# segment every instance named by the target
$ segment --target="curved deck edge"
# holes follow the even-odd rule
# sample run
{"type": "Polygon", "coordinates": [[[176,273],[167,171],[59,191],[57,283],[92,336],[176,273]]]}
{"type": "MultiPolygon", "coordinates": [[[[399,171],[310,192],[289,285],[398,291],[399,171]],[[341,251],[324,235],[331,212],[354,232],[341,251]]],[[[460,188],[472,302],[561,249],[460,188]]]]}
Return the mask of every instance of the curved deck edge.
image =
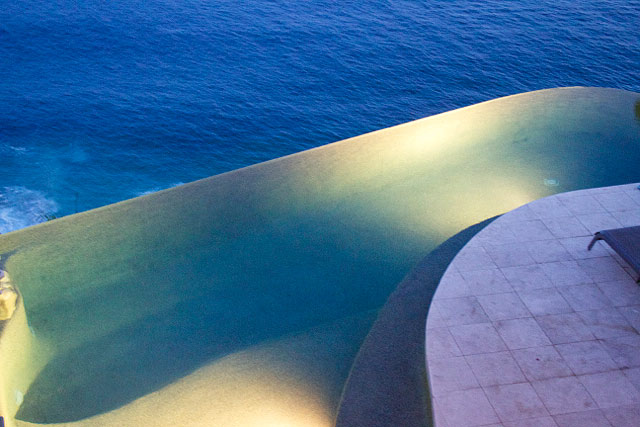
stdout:
{"type": "Polygon", "coordinates": [[[537,200],[503,215],[470,240],[456,256],[441,279],[429,310],[426,333],[426,361],[436,427],[495,425],[507,427],[525,422],[537,422],[541,425],[584,425],[580,420],[590,419],[598,425],[607,425],[623,418],[632,424],[640,424],[640,359],[637,355],[640,348],[640,288],[634,283],[630,268],[604,244],[598,242],[591,252],[586,249],[594,232],[603,229],[640,224],[640,192],[634,184],[562,193],[537,200]]]}

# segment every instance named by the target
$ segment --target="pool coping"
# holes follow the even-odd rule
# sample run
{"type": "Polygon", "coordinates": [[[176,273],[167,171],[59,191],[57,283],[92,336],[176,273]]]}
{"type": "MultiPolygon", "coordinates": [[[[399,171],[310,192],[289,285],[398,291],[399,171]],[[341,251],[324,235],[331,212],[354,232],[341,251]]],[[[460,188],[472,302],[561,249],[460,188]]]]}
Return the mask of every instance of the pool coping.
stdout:
{"type": "Polygon", "coordinates": [[[427,316],[426,361],[435,427],[478,426],[563,426],[582,425],[615,426],[640,425],[640,289],[633,279],[630,267],[603,242],[598,242],[592,251],[587,251],[587,245],[596,231],[640,224],[640,192],[634,183],[558,194],[537,200],[503,215],[474,236],[456,256],[441,279],[427,316]]]}

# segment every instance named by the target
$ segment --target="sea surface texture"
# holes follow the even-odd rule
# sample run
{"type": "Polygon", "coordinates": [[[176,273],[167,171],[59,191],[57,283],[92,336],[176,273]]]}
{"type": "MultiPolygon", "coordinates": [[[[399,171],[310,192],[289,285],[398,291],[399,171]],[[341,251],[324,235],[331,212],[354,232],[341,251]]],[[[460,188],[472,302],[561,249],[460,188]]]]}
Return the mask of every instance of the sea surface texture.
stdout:
{"type": "Polygon", "coordinates": [[[82,211],[422,117],[506,95],[543,88],[580,85],[640,91],[640,1],[521,0],[389,1],[344,2],[311,0],[302,2],[181,0],[45,1],[1,0],[0,5],[0,157],[3,163],[0,184],[0,234],[57,216],[82,211]]]}

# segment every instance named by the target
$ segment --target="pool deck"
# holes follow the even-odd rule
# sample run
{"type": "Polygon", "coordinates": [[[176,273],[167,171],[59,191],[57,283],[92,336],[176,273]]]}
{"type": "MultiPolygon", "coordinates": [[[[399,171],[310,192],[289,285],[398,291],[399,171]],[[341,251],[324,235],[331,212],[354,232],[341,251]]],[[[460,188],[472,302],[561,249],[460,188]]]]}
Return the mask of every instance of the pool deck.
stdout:
{"type": "Polygon", "coordinates": [[[640,420],[640,288],[631,277],[636,275],[604,242],[598,242],[590,252],[586,247],[595,231],[640,224],[640,192],[635,184],[558,194],[535,201],[500,217],[480,232],[458,253],[442,278],[429,311],[426,338],[427,367],[436,427],[481,426],[581,426],[639,426],[640,420]]]}

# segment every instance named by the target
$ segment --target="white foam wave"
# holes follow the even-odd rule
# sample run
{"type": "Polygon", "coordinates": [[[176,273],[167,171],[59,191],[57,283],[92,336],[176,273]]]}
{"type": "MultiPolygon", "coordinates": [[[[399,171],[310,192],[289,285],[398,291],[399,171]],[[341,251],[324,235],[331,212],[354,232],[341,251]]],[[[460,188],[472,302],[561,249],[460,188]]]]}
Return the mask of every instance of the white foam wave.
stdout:
{"type": "Polygon", "coordinates": [[[25,147],[21,147],[9,145],[8,144],[7,148],[15,152],[18,152],[23,153],[27,151],[27,148],[25,147]]]}
{"type": "Polygon", "coordinates": [[[157,186],[145,191],[139,192],[136,193],[136,196],[142,196],[150,194],[166,189],[174,187],[185,184],[182,182],[175,182],[177,183],[173,183],[166,187],[157,186]]]}
{"type": "Polygon", "coordinates": [[[58,205],[52,200],[45,197],[43,193],[20,186],[0,187],[0,233],[5,233],[46,221],[47,215],[51,215],[58,211],[58,205]]]}

